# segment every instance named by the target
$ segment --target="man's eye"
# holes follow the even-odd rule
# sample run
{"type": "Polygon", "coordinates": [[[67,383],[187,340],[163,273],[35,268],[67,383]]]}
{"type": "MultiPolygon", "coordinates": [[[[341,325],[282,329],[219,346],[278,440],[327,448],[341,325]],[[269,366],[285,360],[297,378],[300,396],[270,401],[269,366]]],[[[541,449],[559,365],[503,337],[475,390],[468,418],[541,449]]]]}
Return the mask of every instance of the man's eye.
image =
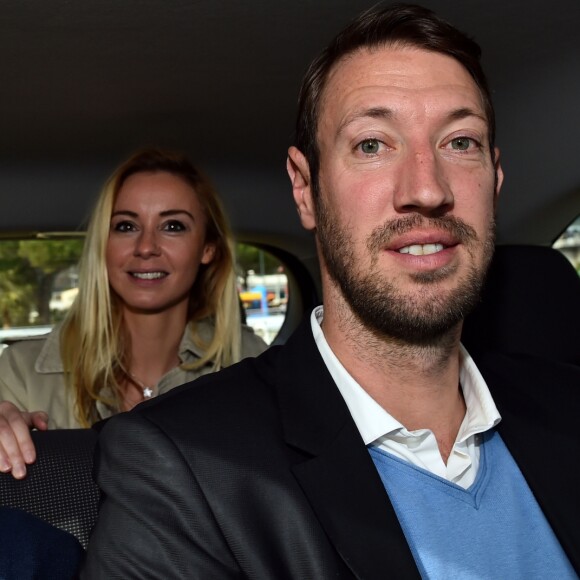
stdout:
{"type": "Polygon", "coordinates": [[[458,137],[451,140],[451,145],[452,149],[460,151],[467,151],[475,143],[472,139],[465,137],[458,137]]]}
{"type": "Polygon", "coordinates": [[[359,144],[361,151],[365,154],[373,155],[379,153],[380,143],[377,139],[366,139],[359,144]]]}
{"type": "Polygon", "coordinates": [[[173,220],[166,223],[164,228],[166,231],[175,232],[180,232],[185,230],[185,226],[182,222],[175,220],[173,220]]]}

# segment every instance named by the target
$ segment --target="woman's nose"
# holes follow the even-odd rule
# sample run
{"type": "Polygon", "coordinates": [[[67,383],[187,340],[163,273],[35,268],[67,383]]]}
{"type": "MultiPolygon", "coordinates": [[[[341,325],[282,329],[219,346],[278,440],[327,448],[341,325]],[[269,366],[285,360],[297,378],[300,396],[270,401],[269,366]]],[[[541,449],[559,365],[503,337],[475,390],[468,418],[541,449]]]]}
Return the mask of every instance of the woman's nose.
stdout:
{"type": "Polygon", "coordinates": [[[143,230],[138,237],[135,246],[135,255],[143,257],[155,256],[160,254],[160,247],[157,233],[154,231],[143,230]]]}

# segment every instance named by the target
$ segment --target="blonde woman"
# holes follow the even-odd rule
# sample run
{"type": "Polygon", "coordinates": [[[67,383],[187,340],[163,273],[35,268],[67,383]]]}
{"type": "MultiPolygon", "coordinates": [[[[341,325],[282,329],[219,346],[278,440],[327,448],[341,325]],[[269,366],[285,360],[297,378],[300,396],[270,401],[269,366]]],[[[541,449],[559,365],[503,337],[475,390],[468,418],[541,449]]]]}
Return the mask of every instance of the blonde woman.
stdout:
{"type": "Polygon", "coordinates": [[[161,394],[176,386],[263,351],[267,345],[240,322],[239,301],[236,288],[231,234],[219,200],[210,184],[183,155],[151,149],[137,153],[119,167],[105,185],[91,217],[80,265],[79,293],[64,322],[46,336],[21,341],[8,348],[0,358],[0,470],[24,478],[26,466],[36,458],[29,429],[90,427],[94,422],[129,409],[145,399],[161,394]]]}

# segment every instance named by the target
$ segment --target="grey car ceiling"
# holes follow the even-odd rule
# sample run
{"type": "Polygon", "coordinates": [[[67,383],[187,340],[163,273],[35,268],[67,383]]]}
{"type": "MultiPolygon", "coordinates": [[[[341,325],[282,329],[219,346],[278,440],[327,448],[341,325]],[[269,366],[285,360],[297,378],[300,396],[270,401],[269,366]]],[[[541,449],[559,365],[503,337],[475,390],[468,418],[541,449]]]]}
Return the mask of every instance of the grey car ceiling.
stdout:
{"type": "MultiPolygon", "coordinates": [[[[307,64],[332,35],[359,11],[373,4],[359,0],[3,0],[0,6],[0,231],[74,229],[81,223],[95,194],[116,164],[136,147],[151,144],[183,149],[206,168],[221,191],[236,231],[243,237],[276,242],[305,252],[310,240],[298,224],[285,171],[286,149],[291,142],[298,86],[307,64]]],[[[499,236],[503,242],[549,243],[580,210],[580,0],[529,1],[479,0],[435,0],[423,2],[472,35],[483,47],[484,60],[497,107],[498,137],[506,179],[499,206],[499,236]]]]}

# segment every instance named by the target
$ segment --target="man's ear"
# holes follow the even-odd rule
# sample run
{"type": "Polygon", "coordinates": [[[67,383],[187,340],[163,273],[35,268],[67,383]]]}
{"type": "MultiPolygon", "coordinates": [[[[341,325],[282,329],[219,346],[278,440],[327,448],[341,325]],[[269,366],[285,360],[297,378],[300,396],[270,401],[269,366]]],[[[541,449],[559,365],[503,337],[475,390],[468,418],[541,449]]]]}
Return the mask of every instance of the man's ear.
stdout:
{"type": "Polygon", "coordinates": [[[316,223],[312,191],[310,171],[308,162],[300,150],[293,146],[288,149],[287,169],[292,185],[294,199],[303,227],[308,230],[312,230],[316,228],[316,223]]]}
{"type": "Polygon", "coordinates": [[[499,160],[500,154],[500,150],[496,147],[494,150],[495,154],[494,159],[494,167],[496,179],[495,180],[494,203],[494,207],[496,207],[500,191],[503,183],[504,177],[503,170],[501,164],[499,160]]]}

